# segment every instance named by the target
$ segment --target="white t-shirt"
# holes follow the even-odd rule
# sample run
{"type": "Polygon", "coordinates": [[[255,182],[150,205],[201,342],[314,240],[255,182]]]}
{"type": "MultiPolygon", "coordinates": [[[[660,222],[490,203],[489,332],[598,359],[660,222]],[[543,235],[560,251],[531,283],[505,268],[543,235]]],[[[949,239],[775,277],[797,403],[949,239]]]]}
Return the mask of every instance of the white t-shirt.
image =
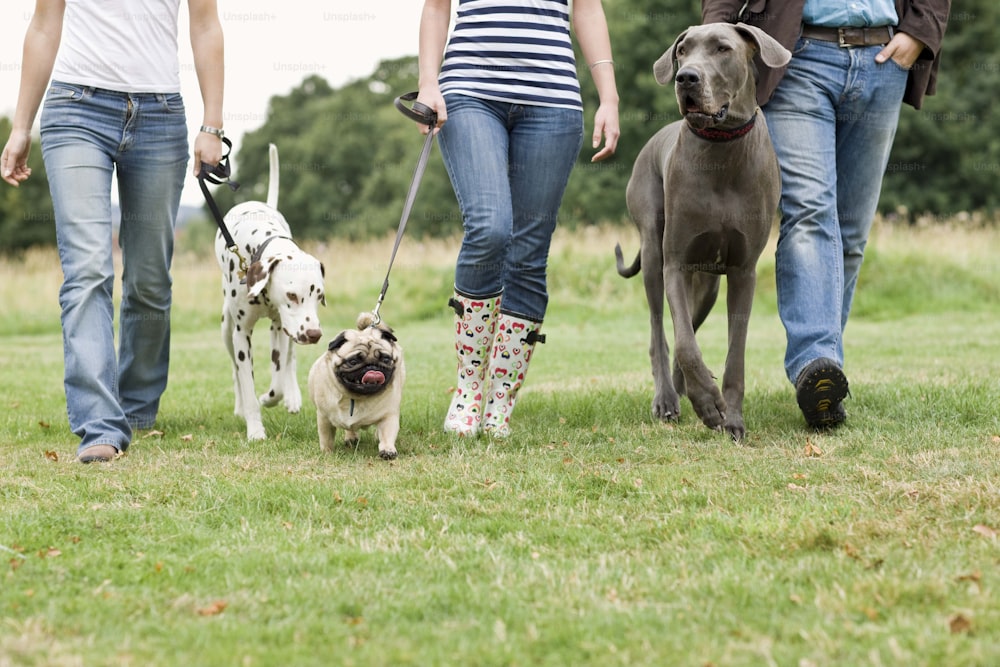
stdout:
{"type": "Polygon", "coordinates": [[[123,92],[148,93],[180,93],[178,50],[178,17],[180,0],[66,0],[61,43],[52,74],[53,80],[123,92]]]}

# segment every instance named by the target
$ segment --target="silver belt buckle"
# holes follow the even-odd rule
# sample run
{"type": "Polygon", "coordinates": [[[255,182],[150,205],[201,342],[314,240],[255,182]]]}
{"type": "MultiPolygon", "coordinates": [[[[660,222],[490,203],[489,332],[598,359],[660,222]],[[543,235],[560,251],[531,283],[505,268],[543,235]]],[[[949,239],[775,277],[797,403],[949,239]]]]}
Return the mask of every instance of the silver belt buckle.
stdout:
{"type": "Polygon", "coordinates": [[[845,42],[845,28],[837,28],[838,36],[838,46],[842,48],[849,48],[851,45],[845,42]]]}

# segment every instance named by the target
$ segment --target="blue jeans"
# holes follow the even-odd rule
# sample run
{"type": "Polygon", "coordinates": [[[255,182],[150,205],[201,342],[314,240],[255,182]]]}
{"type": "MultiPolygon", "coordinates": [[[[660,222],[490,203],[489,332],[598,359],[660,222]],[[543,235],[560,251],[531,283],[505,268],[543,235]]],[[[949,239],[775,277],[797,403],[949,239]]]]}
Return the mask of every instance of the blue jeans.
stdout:
{"type": "Polygon", "coordinates": [[[514,104],[451,94],[446,97],[448,117],[439,134],[439,146],[462,214],[464,234],[456,265],[455,289],[470,297],[485,297],[503,293],[501,309],[506,313],[534,321],[543,321],[548,301],[546,276],[549,249],[565,187],[582,145],[584,116],[579,110],[514,104]]]}
{"type": "Polygon", "coordinates": [[[58,249],[64,277],[59,296],[63,334],[67,409],[71,430],[81,438],[79,450],[106,443],[124,451],[130,443],[133,429],[153,426],[167,381],[170,335],[171,275],[174,229],[188,158],[188,136],[183,102],[179,94],[130,94],[53,82],[46,95],[41,120],[41,146],[54,207],[58,249]],[[119,348],[116,356],[113,304],[114,269],[111,182],[116,170],[121,213],[118,242],[122,252],[122,290],[119,323],[119,348]]]}
{"type": "Polygon", "coordinates": [[[785,372],[793,383],[807,363],[823,356],[844,364],[843,337],[894,136],[908,73],[892,61],[878,65],[874,59],[881,46],[841,48],[836,43],[800,39],[786,73],[769,102],[763,108],[780,165],[782,182],[781,221],[776,254],[776,280],[779,314],[786,331],[785,372]]]}

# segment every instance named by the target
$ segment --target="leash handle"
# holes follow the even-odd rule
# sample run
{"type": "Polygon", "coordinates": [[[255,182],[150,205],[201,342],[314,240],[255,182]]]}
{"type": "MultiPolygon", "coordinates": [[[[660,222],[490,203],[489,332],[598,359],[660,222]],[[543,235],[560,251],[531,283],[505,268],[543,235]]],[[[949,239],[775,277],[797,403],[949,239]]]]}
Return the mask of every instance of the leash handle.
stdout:
{"type": "Polygon", "coordinates": [[[221,158],[218,164],[210,165],[202,162],[197,176],[200,188],[208,206],[226,243],[228,249],[239,258],[241,277],[245,275],[248,267],[245,259],[240,252],[225,223],[222,215],[206,184],[206,181],[214,184],[225,184],[234,192],[239,189],[240,183],[230,180],[231,168],[229,162],[229,158],[232,151],[232,143],[227,137],[222,137],[222,142],[227,146],[227,151],[221,158]]]}
{"type": "MultiPolygon", "coordinates": [[[[389,277],[417,192],[421,180],[427,164],[434,138],[434,132],[427,132],[421,153],[414,171],[408,191],[387,270],[377,302],[372,312],[373,325],[378,325],[381,321],[379,311],[389,287],[389,277]]],[[[433,109],[415,100],[418,93],[414,91],[397,97],[394,102],[395,106],[407,117],[417,122],[424,124],[433,129],[437,122],[437,114],[433,109]],[[406,106],[405,102],[413,102],[412,108],[406,106]]]]}
{"type": "Polygon", "coordinates": [[[417,101],[418,91],[413,91],[396,97],[394,103],[398,110],[413,121],[426,125],[430,128],[436,127],[437,122],[437,113],[433,109],[422,103],[417,101]],[[411,107],[406,106],[405,102],[413,102],[411,107]]]}

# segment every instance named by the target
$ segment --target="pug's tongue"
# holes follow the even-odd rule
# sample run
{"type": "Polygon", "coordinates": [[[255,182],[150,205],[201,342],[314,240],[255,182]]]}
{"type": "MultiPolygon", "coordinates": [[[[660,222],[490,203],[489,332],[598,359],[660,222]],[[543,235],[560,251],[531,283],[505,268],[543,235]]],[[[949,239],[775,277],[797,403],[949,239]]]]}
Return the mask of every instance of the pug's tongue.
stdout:
{"type": "Polygon", "coordinates": [[[375,370],[368,370],[361,379],[362,384],[369,384],[380,385],[385,383],[385,376],[382,372],[375,370]]]}

